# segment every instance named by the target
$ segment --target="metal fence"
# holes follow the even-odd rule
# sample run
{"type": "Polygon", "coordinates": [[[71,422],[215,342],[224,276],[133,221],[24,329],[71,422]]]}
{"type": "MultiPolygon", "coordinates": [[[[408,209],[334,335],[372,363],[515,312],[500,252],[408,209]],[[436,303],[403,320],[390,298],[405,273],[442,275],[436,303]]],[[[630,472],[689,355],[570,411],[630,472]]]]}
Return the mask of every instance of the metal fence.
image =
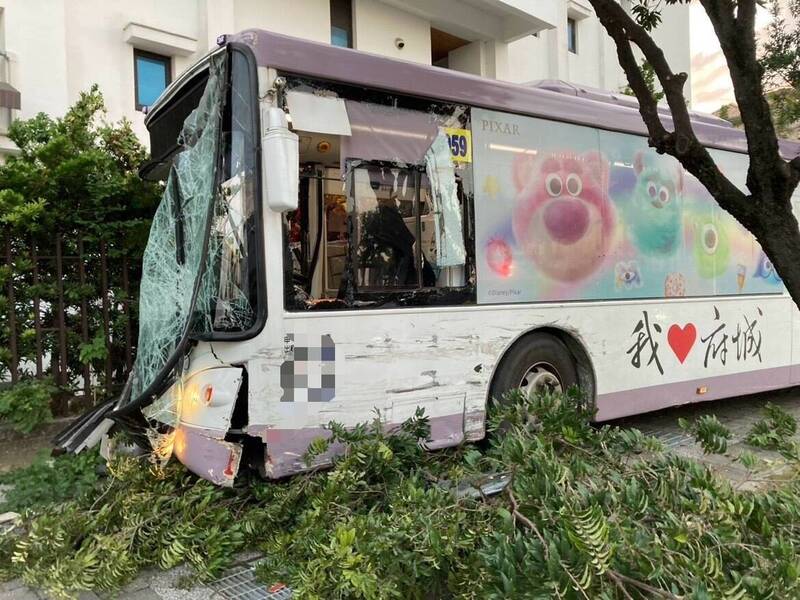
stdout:
{"type": "MultiPolygon", "coordinates": [[[[0,355],[0,380],[13,383],[26,378],[51,379],[61,391],[59,403],[71,404],[76,400],[97,401],[112,394],[122,386],[133,363],[137,289],[137,273],[131,271],[131,260],[117,244],[104,240],[86,240],[83,236],[55,233],[50,243],[5,236],[5,315],[0,315],[0,335],[6,338],[7,351],[0,355]]],[[[134,262],[138,270],[138,257],[134,262]]]]}

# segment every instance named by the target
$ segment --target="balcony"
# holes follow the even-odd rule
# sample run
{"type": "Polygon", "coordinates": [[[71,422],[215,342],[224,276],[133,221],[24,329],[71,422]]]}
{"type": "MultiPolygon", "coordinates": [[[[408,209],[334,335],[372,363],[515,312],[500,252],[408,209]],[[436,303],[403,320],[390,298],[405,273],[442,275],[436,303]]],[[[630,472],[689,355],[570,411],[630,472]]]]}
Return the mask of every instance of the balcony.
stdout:
{"type": "Polygon", "coordinates": [[[416,15],[430,22],[432,27],[460,37],[466,40],[494,40],[500,42],[512,42],[525,36],[556,27],[558,20],[558,0],[381,0],[383,3],[416,15]]]}

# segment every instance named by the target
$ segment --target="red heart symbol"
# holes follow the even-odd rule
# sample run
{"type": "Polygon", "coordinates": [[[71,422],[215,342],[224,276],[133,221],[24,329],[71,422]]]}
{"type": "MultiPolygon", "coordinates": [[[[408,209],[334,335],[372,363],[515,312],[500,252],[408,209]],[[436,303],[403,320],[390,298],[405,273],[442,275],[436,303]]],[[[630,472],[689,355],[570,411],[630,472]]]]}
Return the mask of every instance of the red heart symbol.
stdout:
{"type": "Polygon", "coordinates": [[[696,340],[696,328],[692,323],[688,323],[683,328],[674,323],[668,330],[667,340],[674,353],[682,364],[688,355],[696,340]]]}

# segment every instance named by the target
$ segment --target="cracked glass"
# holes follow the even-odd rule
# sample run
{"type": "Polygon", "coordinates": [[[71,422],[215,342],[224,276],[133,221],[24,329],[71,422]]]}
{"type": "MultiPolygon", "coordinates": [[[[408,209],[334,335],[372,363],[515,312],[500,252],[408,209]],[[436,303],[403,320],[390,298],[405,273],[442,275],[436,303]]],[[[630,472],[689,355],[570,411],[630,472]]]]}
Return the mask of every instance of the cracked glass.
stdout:
{"type": "Polygon", "coordinates": [[[220,332],[244,332],[254,326],[257,295],[257,277],[254,258],[257,251],[256,201],[257,137],[252,116],[256,110],[255,96],[247,62],[243,55],[234,52],[231,56],[231,79],[230,94],[224,116],[222,159],[222,174],[225,179],[221,185],[221,193],[216,197],[207,257],[198,296],[192,332],[199,336],[220,332]]]}
{"type": "Polygon", "coordinates": [[[150,234],[143,258],[143,270],[140,291],[139,333],[136,358],[133,369],[132,398],[138,398],[158,379],[187,331],[195,309],[207,310],[211,278],[203,278],[201,293],[195,294],[203,267],[206,244],[218,254],[218,242],[208,240],[209,227],[218,212],[215,202],[215,185],[218,151],[225,96],[226,56],[220,53],[210,59],[208,80],[198,106],[185,120],[178,141],[182,149],[174,159],[160,204],[153,219],[150,234]],[[195,306],[196,297],[200,300],[195,306]]]}

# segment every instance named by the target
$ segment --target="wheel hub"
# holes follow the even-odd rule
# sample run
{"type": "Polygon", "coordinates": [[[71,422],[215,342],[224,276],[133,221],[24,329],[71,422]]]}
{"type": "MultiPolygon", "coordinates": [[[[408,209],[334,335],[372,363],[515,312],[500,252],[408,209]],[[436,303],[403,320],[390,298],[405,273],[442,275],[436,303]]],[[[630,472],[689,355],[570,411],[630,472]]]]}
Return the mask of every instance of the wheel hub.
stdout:
{"type": "Polygon", "coordinates": [[[523,393],[528,398],[538,393],[551,393],[563,391],[563,386],[558,371],[551,364],[544,362],[538,362],[530,367],[523,376],[518,387],[523,393]]]}

